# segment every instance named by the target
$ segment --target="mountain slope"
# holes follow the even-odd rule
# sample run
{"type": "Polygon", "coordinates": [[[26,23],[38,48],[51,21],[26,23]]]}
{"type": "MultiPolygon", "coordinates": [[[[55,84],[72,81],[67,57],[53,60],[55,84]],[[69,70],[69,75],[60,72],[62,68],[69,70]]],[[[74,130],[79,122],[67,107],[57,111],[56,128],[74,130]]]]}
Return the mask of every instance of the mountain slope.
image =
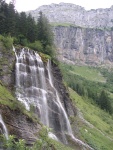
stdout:
{"type": "MultiPolygon", "coordinates": [[[[77,107],[77,116],[70,118],[71,119],[73,131],[75,131],[75,134],[79,136],[80,138],[86,142],[92,147],[97,150],[101,150],[105,149],[107,150],[111,150],[113,146],[113,126],[112,128],[113,120],[113,116],[104,110],[101,109],[98,104],[99,96],[102,90],[104,90],[108,93],[113,111],[113,103],[112,90],[112,82],[109,82],[107,76],[103,76],[101,69],[99,68],[84,66],[77,66],[73,65],[61,64],[60,67],[61,68],[64,79],[65,84],[70,87],[69,88],[69,93],[74,105],[77,107]],[[77,128],[76,130],[74,125],[75,123],[78,128],[78,131],[77,128]],[[103,81],[102,83],[103,79],[104,77],[104,83],[103,81]],[[95,73],[95,77],[94,79],[94,75],[95,73]]],[[[104,71],[105,74],[111,74],[109,73],[113,71],[111,70],[108,71],[106,68],[104,71]]]]}
{"type": "Polygon", "coordinates": [[[111,8],[103,9],[99,9],[87,11],[82,7],[74,4],[66,3],[59,3],[61,4],[57,4],[45,5],[40,7],[35,10],[27,12],[27,13],[31,13],[33,17],[37,20],[38,15],[39,11],[42,11],[47,17],[51,23],[63,23],[72,24],[77,26],[93,28],[108,28],[112,27],[113,11],[113,5],[111,8]]]}

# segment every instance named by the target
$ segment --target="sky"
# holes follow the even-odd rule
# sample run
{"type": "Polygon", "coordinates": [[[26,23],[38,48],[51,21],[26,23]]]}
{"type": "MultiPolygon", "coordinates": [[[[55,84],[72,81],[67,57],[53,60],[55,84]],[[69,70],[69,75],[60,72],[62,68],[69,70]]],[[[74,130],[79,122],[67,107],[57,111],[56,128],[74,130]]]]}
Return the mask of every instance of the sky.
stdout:
{"type": "MultiPolygon", "coordinates": [[[[51,0],[15,0],[15,7],[18,12],[24,11],[33,10],[37,9],[39,6],[44,5],[48,5],[52,3],[56,3],[57,4],[61,2],[70,3],[71,3],[82,6],[83,7],[87,10],[99,8],[107,8],[111,7],[112,4],[113,6],[113,0],[53,0],[55,1],[51,0]]],[[[12,1],[10,0],[6,0],[6,2],[12,1]]]]}

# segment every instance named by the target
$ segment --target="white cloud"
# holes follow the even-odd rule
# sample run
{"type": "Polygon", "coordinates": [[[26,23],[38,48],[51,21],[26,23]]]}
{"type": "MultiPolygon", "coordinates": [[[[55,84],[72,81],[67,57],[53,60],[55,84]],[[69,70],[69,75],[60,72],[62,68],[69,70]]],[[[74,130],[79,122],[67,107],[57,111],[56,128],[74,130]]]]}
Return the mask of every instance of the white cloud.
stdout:
{"type": "MultiPolygon", "coordinates": [[[[113,0],[102,0],[104,1],[100,0],[62,0],[64,1],[60,0],[53,0],[55,1],[51,0],[44,0],[40,1],[36,0],[15,0],[16,2],[16,8],[18,11],[22,11],[33,10],[37,8],[42,5],[47,5],[53,3],[57,3],[57,4],[61,2],[69,3],[73,3],[77,5],[79,5],[83,7],[86,7],[84,8],[88,10],[90,9],[103,8],[107,8],[111,7],[112,4],[113,6],[113,0]]],[[[8,2],[11,0],[5,0],[8,2]]]]}

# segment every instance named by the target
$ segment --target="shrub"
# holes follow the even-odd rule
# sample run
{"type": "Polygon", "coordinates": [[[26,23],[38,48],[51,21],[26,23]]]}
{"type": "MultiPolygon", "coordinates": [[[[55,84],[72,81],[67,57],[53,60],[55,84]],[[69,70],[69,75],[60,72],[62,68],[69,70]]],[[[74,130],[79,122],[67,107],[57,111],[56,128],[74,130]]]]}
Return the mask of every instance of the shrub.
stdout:
{"type": "Polygon", "coordinates": [[[0,41],[2,41],[5,48],[7,49],[11,49],[13,44],[13,38],[10,36],[6,36],[8,37],[0,35],[0,41]]]}
{"type": "Polygon", "coordinates": [[[39,52],[42,52],[43,48],[42,45],[40,41],[35,41],[34,43],[30,43],[29,42],[28,47],[39,52]]]}

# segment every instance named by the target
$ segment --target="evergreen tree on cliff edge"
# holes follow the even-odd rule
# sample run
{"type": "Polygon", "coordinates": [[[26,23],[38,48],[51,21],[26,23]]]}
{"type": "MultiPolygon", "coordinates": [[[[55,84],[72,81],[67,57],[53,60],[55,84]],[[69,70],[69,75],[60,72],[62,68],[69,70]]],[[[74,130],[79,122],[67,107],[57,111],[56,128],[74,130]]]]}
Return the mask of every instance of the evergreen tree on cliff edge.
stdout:
{"type": "Polygon", "coordinates": [[[37,33],[38,37],[37,38],[41,43],[43,47],[43,52],[52,56],[54,55],[54,51],[53,40],[53,33],[51,29],[51,27],[48,20],[42,12],[40,10],[39,14],[38,23],[37,21],[38,31],[38,35],[37,33]]]}

